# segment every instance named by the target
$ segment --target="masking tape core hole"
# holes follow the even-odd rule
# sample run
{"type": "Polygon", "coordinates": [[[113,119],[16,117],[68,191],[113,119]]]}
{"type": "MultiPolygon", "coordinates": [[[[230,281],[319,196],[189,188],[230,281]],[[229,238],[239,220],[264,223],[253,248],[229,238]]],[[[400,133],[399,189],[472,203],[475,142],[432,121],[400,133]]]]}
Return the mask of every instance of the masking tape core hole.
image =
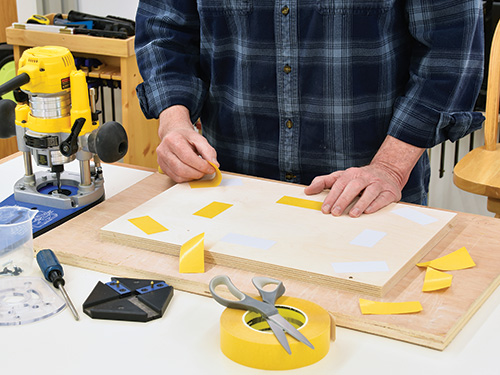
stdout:
{"type": "MultiPolygon", "coordinates": [[[[279,313],[283,317],[296,328],[299,329],[307,324],[308,319],[306,314],[300,310],[294,307],[283,305],[275,305],[279,313]]],[[[265,318],[263,318],[261,314],[251,311],[247,311],[242,317],[244,325],[253,330],[264,333],[273,334],[271,329],[265,318]]]]}

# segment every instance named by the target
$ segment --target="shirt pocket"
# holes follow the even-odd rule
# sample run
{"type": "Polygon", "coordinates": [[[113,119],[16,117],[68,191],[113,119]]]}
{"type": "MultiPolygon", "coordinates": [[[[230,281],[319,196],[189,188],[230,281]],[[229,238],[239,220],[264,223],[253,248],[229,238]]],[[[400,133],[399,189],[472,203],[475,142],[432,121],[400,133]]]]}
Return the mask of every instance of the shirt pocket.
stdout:
{"type": "Polygon", "coordinates": [[[316,7],[318,12],[322,14],[355,14],[364,15],[385,13],[393,6],[396,0],[317,0],[316,7]]]}
{"type": "Polygon", "coordinates": [[[252,11],[253,7],[253,0],[198,0],[198,9],[200,14],[222,14],[244,15],[248,14],[252,11]]]}

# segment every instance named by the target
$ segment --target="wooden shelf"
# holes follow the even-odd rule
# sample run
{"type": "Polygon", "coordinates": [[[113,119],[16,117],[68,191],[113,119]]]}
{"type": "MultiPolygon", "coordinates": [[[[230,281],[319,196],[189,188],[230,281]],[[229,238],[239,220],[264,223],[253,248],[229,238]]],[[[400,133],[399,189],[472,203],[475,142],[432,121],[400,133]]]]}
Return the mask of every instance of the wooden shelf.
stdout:
{"type": "Polygon", "coordinates": [[[96,54],[104,56],[130,57],[135,56],[134,47],[134,36],[126,39],[103,38],[84,35],[63,34],[50,32],[44,32],[29,30],[17,29],[11,26],[6,29],[6,33],[9,44],[28,47],[46,45],[55,45],[65,47],[69,49],[73,52],[96,54]]]}

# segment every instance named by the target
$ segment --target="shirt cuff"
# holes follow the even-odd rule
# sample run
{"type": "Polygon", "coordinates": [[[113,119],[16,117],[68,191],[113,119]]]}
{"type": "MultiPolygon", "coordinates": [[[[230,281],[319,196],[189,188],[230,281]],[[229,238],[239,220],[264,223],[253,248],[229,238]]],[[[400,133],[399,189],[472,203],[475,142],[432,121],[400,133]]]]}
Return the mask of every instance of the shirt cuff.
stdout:
{"type": "Polygon", "coordinates": [[[190,118],[193,123],[199,118],[202,106],[202,102],[195,94],[196,90],[190,89],[183,90],[178,88],[175,90],[166,90],[155,85],[147,84],[143,82],[136,87],[137,94],[142,111],[147,119],[157,119],[163,110],[174,105],[182,105],[189,109],[190,118]]]}
{"type": "Polygon", "coordinates": [[[480,129],[485,118],[480,112],[462,111],[453,112],[439,111],[422,104],[415,104],[409,107],[396,103],[393,117],[389,127],[388,134],[402,141],[421,148],[431,148],[444,141],[449,140],[453,142],[476,130],[480,129]]]}

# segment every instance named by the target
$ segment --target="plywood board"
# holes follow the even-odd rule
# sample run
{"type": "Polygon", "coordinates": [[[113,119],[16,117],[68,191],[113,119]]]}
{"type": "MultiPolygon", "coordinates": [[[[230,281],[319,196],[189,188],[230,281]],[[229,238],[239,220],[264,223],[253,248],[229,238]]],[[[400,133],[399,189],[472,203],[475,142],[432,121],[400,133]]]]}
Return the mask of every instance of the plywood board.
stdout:
{"type": "MultiPolygon", "coordinates": [[[[320,305],[330,312],[338,326],[349,328],[443,351],[471,317],[500,283],[500,220],[478,215],[458,213],[453,227],[443,239],[424,257],[424,261],[440,257],[465,246],[478,266],[460,271],[450,271],[454,276],[452,288],[431,294],[421,292],[425,271],[415,266],[383,297],[375,299],[386,302],[395,302],[417,300],[422,303],[423,311],[417,314],[368,316],[361,314],[358,301],[362,294],[314,285],[308,282],[283,278],[287,296],[307,299],[320,305]]],[[[215,275],[227,274],[242,291],[251,295],[257,294],[250,280],[255,275],[265,276],[265,272],[255,272],[208,264],[204,274],[179,274],[178,269],[178,258],[160,253],[104,241],[99,238],[99,229],[172,186],[172,182],[167,176],[156,173],[86,212],[41,236],[34,239],[35,249],[52,248],[62,263],[110,274],[114,276],[161,279],[178,289],[210,297],[208,284],[215,275]]],[[[78,304],[84,301],[73,301],[78,304]]],[[[93,286],[89,285],[89,293],[93,286]]]]}
{"type": "Polygon", "coordinates": [[[188,183],[178,184],[122,216],[101,229],[101,238],[140,248],[178,256],[181,245],[199,233],[205,233],[205,249],[207,262],[254,272],[264,272],[270,276],[291,278],[333,288],[358,292],[381,297],[394,285],[446,234],[456,213],[402,204],[393,204],[375,214],[352,218],[347,215],[339,217],[322,214],[319,210],[294,206],[293,200],[306,200],[320,207],[326,193],[306,197],[301,186],[255,178],[224,174],[221,185],[213,188],[192,189],[188,183]],[[149,235],[128,220],[144,216],[148,216],[169,230],[149,235]],[[203,210],[213,208],[214,204],[222,206],[220,211],[212,210],[210,215],[203,214],[203,210]],[[283,197],[289,197],[293,205],[278,203],[283,197]]]}

